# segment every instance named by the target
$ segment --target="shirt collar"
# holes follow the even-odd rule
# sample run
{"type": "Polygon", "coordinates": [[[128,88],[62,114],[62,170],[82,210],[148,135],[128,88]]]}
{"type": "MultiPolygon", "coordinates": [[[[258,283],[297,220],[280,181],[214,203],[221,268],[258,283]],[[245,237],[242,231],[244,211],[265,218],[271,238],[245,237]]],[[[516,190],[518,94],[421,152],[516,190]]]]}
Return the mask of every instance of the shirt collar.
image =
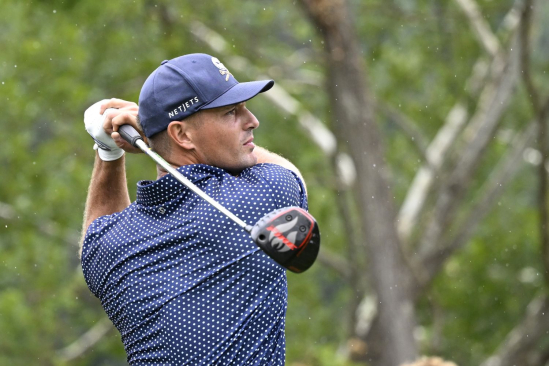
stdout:
{"type": "MultiPolygon", "coordinates": [[[[160,204],[172,200],[184,190],[189,190],[185,186],[169,174],[167,174],[159,179],[154,181],[148,180],[142,180],[137,183],[137,197],[136,202],[141,205],[152,206],[160,204]]],[[[207,165],[199,164],[181,166],[177,169],[181,174],[194,183],[212,176],[219,177],[228,173],[219,168],[207,165]]]]}

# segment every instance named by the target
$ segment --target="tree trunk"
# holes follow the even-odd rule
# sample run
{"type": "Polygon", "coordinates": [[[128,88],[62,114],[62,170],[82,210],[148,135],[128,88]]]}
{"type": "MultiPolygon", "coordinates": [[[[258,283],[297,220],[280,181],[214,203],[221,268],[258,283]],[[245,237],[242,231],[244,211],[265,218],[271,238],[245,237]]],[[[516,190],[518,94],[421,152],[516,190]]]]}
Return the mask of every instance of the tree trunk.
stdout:
{"type": "Polygon", "coordinates": [[[414,307],[411,298],[412,275],[402,254],[396,229],[394,225],[396,213],[387,173],[388,169],[384,158],[381,138],[373,117],[373,112],[367,94],[367,87],[363,57],[359,52],[352,20],[345,0],[301,0],[308,14],[320,31],[324,39],[326,56],[328,101],[333,120],[333,128],[340,140],[348,146],[356,167],[363,226],[365,230],[364,240],[369,258],[368,274],[377,298],[377,316],[367,338],[368,354],[359,358],[377,366],[393,366],[416,359],[416,347],[413,335],[413,329],[415,325],[414,307]]]}

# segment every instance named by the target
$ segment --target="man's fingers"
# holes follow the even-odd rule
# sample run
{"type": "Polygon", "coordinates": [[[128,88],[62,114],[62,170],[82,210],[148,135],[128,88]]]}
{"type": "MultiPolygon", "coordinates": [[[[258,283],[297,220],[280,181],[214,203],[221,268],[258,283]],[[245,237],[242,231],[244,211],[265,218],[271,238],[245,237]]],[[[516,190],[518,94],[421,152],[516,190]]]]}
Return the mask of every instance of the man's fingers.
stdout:
{"type": "Polygon", "coordinates": [[[131,111],[135,111],[136,115],[137,113],[138,107],[136,103],[127,101],[120,99],[114,98],[110,98],[112,99],[106,99],[102,101],[101,102],[100,111],[101,115],[106,109],[111,108],[122,109],[126,109],[131,111]]]}
{"type": "MultiPolygon", "coordinates": [[[[145,142],[148,143],[148,141],[143,133],[140,129],[137,122],[137,115],[132,112],[122,112],[115,116],[112,120],[112,125],[113,133],[118,131],[119,127],[123,125],[130,125],[139,132],[145,142]]],[[[129,149],[123,148],[129,152],[140,152],[140,150],[134,147],[137,151],[132,151],[129,149]]]]}
{"type": "Polygon", "coordinates": [[[137,115],[132,112],[124,111],[122,111],[112,118],[112,125],[113,131],[118,131],[119,127],[123,125],[128,124],[135,128],[135,129],[139,131],[140,130],[137,123],[137,115]]]}
{"type": "Polygon", "coordinates": [[[113,121],[120,113],[119,110],[115,109],[110,109],[103,112],[102,113],[104,117],[103,122],[103,129],[104,129],[106,133],[110,135],[114,130],[113,121]]]}
{"type": "Polygon", "coordinates": [[[113,132],[118,131],[119,127],[123,125],[128,124],[135,128],[136,130],[140,130],[137,123],[137,111],[129,111],[118,109],[107,109],[104,113],[103,128],[109,135],[113,132]]]}
{"type": "Polygon", "coordinates": [[[142,152],[139,148],[135,147],[123,139],[118,132],[112,132],[111,137],[115,142],[118,147],[129,153],[140,153],[142,152]]]}

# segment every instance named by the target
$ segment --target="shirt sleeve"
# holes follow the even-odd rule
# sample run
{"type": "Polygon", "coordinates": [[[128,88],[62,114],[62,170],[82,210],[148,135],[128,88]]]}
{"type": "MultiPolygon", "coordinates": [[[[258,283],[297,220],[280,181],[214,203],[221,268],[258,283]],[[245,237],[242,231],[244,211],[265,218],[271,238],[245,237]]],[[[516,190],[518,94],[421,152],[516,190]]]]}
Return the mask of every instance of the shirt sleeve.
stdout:
{"type": "Polygon", "coordinates": [[[85,280],[91,292],[98,297],[98,285],[100,281],[100,264],[102,263],[101,259],[105,254],[102,246],[102,242],[106,232],[107,232],[114,222],[114,217],[121,213],[116,213],[114,214],[100,217],[93,221],[88,228],[82,244],[82,250],[81,263],[85,280]]]}
{"type": "Polygon", "coordinates": [[[308,206],[307,197],[303,181],[294,172],[279,165],[265,163],[254,166],[253,170],[255,174],[259,175],[266,184],[270,187],[271,193],[271,197],[278,208],[293,206],[297,206],[307,210],[308,206]]]}
{"type": "Polygon", "coordinates": [[[304,208],[302,209],[308,210],[308,200],[304,183],[298,175],[294,172],[290,170],[288,170],[294,177],[299,186],[300,191],[299,196],[299,207],[304,208]]]}

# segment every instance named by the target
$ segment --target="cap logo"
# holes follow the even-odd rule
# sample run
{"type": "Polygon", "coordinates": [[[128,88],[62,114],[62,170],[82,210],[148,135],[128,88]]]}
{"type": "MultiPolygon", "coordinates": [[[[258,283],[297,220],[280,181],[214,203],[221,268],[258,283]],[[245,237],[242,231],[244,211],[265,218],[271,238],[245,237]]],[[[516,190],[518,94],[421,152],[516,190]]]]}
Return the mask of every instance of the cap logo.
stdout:
{"type": "Polygon", "coordinates": [[[228,81],[231,74],[229,70],[215,57],[212,57],[212,63],[218,68],[221,75],[226,76],[224,81],[228,81]]]}
{"type": "Polygon", "coordinates": [[[195,95],[195,97],[190,99],[187,101],[183,103],[173,110],[168,112],[168,118],[171,118],[180,113],[183,113],[187,111],[190,107],[196,103],[199,103],[199,99],[195,95]]]}

